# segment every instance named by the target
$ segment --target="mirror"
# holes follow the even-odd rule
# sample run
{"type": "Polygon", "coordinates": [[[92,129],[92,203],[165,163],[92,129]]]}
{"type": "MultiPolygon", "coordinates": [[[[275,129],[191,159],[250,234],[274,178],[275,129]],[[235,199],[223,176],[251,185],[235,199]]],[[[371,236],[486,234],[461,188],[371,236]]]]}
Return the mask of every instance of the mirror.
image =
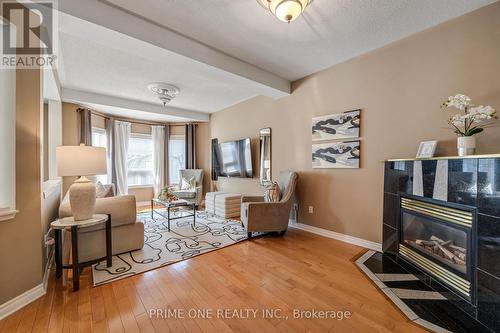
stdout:
{"type": "Polygon", "coordinates": [[[260,130],[259,134],[260,140],[260,167],[259,165],[260,173],[260,181],[261,185],[266,185],[272,182],[272,175],[271,171],[272,167],[271,138],[271,128],[265,128],[260,130]]]}

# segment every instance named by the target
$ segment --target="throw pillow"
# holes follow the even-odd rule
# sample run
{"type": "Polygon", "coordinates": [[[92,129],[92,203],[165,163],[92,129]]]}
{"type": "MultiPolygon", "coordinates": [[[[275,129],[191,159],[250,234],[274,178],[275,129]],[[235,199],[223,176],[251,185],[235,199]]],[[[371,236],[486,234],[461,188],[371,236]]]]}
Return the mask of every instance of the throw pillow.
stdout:
{"type": "Polygon", "coordinates": [[[266,186],[265,188],[265,192],[264,196],[265,202],[279,202],[280,200],[280,190],[279,186],[277,182],[272,182],[272,183],[266,186]]]}
{"type": "Polygon", "coordinates": [[[107,196],[109,191],[100,181],[98,181],[95,186],[96,186],[96,198],[103,198],[107,196]]]}
{"type": "Polygon", "coordinates": [[[195,189],[196,185],[196,182],[194,176],[187,179],[183,177],[181,181],[180,191],[181,190],[191,190],[195,189]]]}

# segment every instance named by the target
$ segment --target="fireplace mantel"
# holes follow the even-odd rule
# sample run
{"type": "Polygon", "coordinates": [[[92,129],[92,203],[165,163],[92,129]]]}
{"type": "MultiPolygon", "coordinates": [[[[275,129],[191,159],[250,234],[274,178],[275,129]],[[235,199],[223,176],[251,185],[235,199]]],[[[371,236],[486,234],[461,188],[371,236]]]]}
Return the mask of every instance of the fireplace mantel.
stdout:
{"type": "Polygon", "coordinates": [[[426,158],[420,159],[414,158],[385,160],[384,190],[383,237],[383,250],[385,255],[399,260],[399,246],[401,213],[400,206],[402,197],[409,196],[446,205],[459,205],[470,208],[474,213],[475,217],[474,221],[472,250],[476,257],[475,266],[472,273],[476,277],[474,291],[476,296],[469,306],[462,309],[472,315],[475,319],[493,331],[500,331],[500,319],[497,315],[500,311],[500,154],[490,154],[461,157],[457,156],[426,158]]]}
{"type": "Polygon", "coordinates": [[[415,161],[436,160],[449,160],[470,159],[483,159],[500,158],[500,154],[481,154],[483,155],[479,155],[457,156],[444,156],[440,157],[420,158],[399,158],[382,160],[381,163],[390,162],[411,161],[415,161]]]}

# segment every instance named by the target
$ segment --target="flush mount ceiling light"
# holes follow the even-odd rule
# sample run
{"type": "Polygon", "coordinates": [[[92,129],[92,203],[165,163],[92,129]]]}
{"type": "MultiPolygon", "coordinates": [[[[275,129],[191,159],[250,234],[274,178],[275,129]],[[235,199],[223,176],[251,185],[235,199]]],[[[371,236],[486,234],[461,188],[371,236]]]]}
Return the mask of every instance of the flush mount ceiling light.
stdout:
{"type": "Polygon", "coordinates": [[[267,9],[280,20],[284,22],[290,23],[299,17],[306,8],[314,0],[257,0],[263,7],[267,9]]]}
{"type": "Polygon", "coordinates": [[[157,95],[157,96],[162,102],[164,106],[177,96],[179,94],[180,90],[179,88],[173,85],[164,83],[150,83],[152,84],[148,84],[147,88],[151,91],[157,95]]]}

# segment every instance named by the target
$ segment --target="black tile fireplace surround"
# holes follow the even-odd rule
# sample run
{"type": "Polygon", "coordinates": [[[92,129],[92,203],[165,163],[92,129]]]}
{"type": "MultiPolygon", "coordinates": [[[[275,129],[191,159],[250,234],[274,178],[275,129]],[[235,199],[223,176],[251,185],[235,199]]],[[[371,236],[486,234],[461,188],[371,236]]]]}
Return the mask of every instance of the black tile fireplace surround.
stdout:
{"type": "MultiPolygon", "coordinates": [[[[460,311],[453,310],[449,312],[461,316],[470,316],[470,320],[475,320],[494,332],[500,332],[500,155],[451,158],[392,160],[385,161],[384,190],[383,238],[383,255],[404,266],[417,267],[424,277],[423,282],[447,297],[460,311]],[[470,213],[472,217],[470,229],[459,225],[455,232],[452,224],[427,217],[423,214],[429,207],[423,206],[424,209],[413,216],[407,217],[407,236],[403,236],[403,213],[408,211],[401,207],[402,198],[415,200],[418,208],[420,201],[441,206],[455,208],[470,213]],[[454,288],[427,268],[423,267],[428,260],[462,278],[470,284],[470,297],[454,288]],[[430,247],[417,247],[415,242],[417,238],[426,238],[418,241],[420,245],[429,245],[431,235],[448,245],[452,239],[459,252],[449,248],[456,255],[452,255],[445,250],[447,259],[452,258],[453,263],[447,263],[429,251],[430,247]],[[421,256],[413,260],[401,254],[409,247],[404,245],[414,245],[411,249],[421,256]],[[429,221],[435,221],[436,225],[431,225],[429,221]],[[423,265],[418,265],[424,257],[423,265]]],[[[460,214],[452,211],[452,216],[460,214]]],[[[438,250],[442,257],[443,252],[438,250]]]]}

